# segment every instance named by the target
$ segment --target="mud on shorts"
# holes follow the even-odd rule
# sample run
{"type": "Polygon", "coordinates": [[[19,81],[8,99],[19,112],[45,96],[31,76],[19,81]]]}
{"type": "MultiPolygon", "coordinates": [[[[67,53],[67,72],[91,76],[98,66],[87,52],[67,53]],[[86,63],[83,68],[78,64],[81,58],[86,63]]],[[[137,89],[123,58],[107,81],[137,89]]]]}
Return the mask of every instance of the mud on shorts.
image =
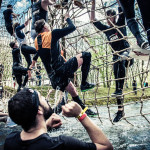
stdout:
{"type": "Polygon", "coordinates": [[[56,89],[57,87],[62,91],[64,91],[66,87],[67,87],[70,82],[70,78],[73,78],[74,76],[74,72],[76,72],[78,68],[78,64],[77,59],[78,58],[74,57],[70,59],[66,62],[57,70],[53,74],[49,75],[50,80],[53,88],[56,89]]]}

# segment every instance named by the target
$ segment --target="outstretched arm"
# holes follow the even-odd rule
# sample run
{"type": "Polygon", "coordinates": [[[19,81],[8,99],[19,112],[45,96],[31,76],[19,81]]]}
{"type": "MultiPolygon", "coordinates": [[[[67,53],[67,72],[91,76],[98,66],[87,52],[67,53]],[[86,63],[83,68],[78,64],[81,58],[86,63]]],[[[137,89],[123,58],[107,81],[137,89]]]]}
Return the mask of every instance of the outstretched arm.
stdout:
{"type": "Polygon", "coordinates": [[[99,21],[97,21],[97,19],[95,17],[95,0],[93,0],[92,3],[91,14],[91,18],[89,19],[93,22],[94,26],[98,28],[98,29],[102,31],[108,29],[108,26],[107,26],[103,24],[99,21]]]}
{"type": "Polygon", "coordinates": [[[11,13],[14,18],[17,18],[15,17],[19,16],[19,14],[11,13]]]}
{"type": "MultiPolygon", "coordinates": [[[[109,141],[100,128],[89,119],[87,115],[82,121],[81,119],[81,123],[86,130],[89,135],[91,140],[92,140],[93,143],[95,143],[97,150],[113,150],[112,144],[109,141]]],[[[80,106],[76,103],[74,102],[72,102],[67,104],[63,106],[62,107],[62,111],[63,115],[65,115],[67,117],[76,117],[80,115],[78,114],[80,114],[82,110],[80,106]]]]}
{"type": "Polygon", "coordinates": [[[16,27],[16,32],[22,30],[24,27],[25,29],[25,24],[23,24],[21,25],[16,27]]]}
{"type": "Polygon", "coordinates": [[[119,1],[120,0],[117,0],[119,7],[118,8],[119,14],[120,12],[119,17],[117,23],[118,26],[122,26],[125,25],[125,17],[121,7],[121,5],[119,1]]]}
{"type": "Polygon", "coordinates": [[[76,28],[72,22],[68,15],[66,15],[65,18],[68,24],[68,27],[66,27],[62,29],[56,29],[52,31],[52,37],[56,39],[54,40],[58,40],[63,37],[73,32],[73,30],[74,32],[76,28]]]}

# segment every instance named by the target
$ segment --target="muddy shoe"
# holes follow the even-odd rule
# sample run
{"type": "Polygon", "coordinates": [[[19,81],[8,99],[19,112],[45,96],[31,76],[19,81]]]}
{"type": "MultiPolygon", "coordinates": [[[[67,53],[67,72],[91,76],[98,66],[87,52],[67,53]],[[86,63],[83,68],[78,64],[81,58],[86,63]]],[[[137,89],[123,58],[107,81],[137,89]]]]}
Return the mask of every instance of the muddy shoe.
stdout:
{"type": "Polygon", "coordinates": [[[125,115],[124,112],[125,111],[118,111],[116,114],[116,116],[113,121],[113,122],[117,122],[121,120],[121,118],[125,115]]]}
{"type": "Polygon", "coordinates": [[[97,116],[97,113],[93,112],[91,109],[87,109],[86,113],[89,117],[93,117],[97,116]]]}
{"type": "Polygon", "coordinates": [[[81,92],[85,92],[89,90],[94,88],[95,86],[95,84],[89,84],[88,81],[85,85],[81,85],[81,92]]]}
{"type": "Polygon", "coordinates": [[[137,41],[139,47],[146,50],[150,50],[150,47],[148,42],[146,42],[142,39],[141,39],[137,41]]]}

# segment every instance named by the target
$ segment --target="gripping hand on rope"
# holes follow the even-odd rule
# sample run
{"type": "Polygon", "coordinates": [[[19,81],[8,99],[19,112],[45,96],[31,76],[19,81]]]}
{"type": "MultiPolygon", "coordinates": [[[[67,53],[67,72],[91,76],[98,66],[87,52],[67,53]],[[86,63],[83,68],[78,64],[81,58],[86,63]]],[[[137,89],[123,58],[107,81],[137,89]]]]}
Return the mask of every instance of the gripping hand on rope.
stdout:
{"type": "Polygon", "coordinates": [[[32,18],[31,17],[23,24],[26,26],[27,26],[29,22],[32,18]]]}
{"type": "Polygon", "coordinates": [[[64,17],[64,21],[65,21],[68,19],[66,18],[70,18],[69,13],[67,12],[64,17]]]}

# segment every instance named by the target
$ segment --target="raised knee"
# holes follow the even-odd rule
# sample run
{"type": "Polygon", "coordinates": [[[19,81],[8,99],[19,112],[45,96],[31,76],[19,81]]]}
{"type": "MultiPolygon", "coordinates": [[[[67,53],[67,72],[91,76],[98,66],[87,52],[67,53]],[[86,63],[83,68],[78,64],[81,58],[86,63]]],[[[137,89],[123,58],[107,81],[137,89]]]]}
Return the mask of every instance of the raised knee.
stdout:
{"type": "Polygon", "coordinates": [[[91,53],[89,52],[82,52],[82,58],[85,59],[91,59],[91,53]]]}

